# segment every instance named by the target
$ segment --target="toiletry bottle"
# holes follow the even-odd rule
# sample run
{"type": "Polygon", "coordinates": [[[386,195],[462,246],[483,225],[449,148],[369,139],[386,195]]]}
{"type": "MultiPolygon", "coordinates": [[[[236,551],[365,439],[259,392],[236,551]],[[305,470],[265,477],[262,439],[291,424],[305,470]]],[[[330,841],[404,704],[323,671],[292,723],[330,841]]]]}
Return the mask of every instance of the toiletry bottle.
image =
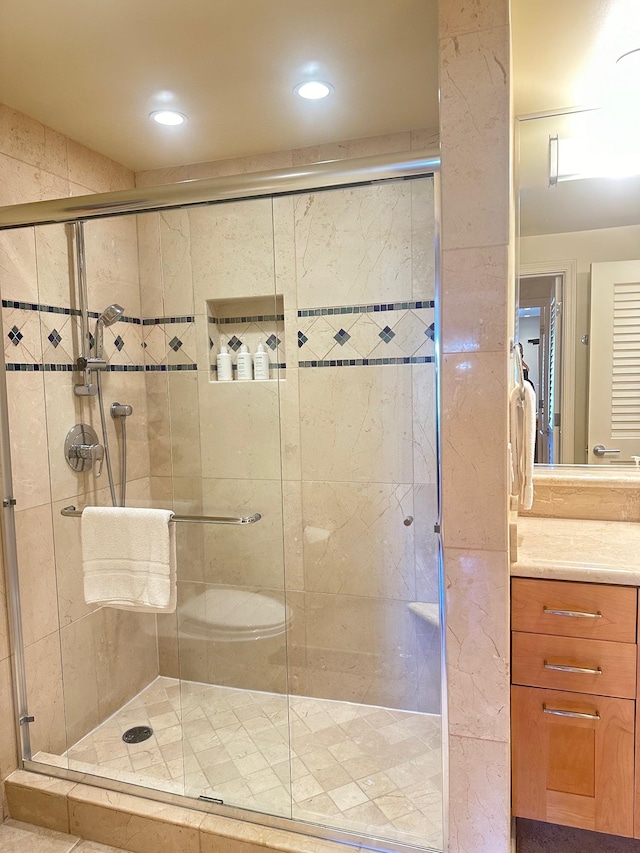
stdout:
{"type": "Polygon", "coordinates": [[[263,344],[259,343],[257,349],[257,350],[253,357],[254,369],[254,380],[269,380],[269,358],[263,344]]]}
{"type": "Polygon", "coordinates": [[[243,381],[251,380],[253,377],[253,366],[251,354],[249,352],[246,344],[242,344],[237,357],[237,366],[238,380],[243,381]]]}
{"type": "Polygon", "coordinates": [[[226,345],[221,344],[219,353],[216,360],[217,366],[217,377],[218,381],[230,381],[233,379],[232,364],[231,356],[226,345]]]}

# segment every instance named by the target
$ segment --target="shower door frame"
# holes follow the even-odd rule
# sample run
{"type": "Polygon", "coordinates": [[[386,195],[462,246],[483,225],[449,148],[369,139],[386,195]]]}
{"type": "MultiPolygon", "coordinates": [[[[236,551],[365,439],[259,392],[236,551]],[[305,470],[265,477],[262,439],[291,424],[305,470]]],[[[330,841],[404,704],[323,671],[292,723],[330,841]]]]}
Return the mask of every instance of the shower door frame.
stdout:
{"type": "MultiPolygon", "coordinates": [[[[441,325],[440,263],[440,149],[431,149],[420,152],[407,152],[317,163],[305,166],[202,180],[192,180],[159,186],[0,207],[0,231],[57,223],[73,223],[155,211],[295,194],[329,189],[362,186],[414,178],[432,178],[434,182],[435,330],[436,404],[436,437],[437,457],[440,461],[441,411],[440,329],[441,325]]],[[[2,487],[2,547],[8,590],[7,600],[13,676],[14,706],[20,768],[121,793],[127,793],[153,800],[287,831],[297,831],[309,836],[375,849],[368,839],[379,841],[387,848],[401,853],[429,849],[331,828],[293,818],[285,818],[232,806],[219,805],[182,794],[174,794],[93,775],[34,761],[31,757],[28,702],[22,627],[15,519],[16,502],[13,494],[6,368],[3,348],[0,352],[0,476],[2,487]]],[[[439,613],[440,618],[442,755],[443,781],[442,799],[443,851],[448,850],[448,717],[441,525],[441,480],[439,464],[436,471],[438,516],[433,530],[438,536],[439,613]]]]}

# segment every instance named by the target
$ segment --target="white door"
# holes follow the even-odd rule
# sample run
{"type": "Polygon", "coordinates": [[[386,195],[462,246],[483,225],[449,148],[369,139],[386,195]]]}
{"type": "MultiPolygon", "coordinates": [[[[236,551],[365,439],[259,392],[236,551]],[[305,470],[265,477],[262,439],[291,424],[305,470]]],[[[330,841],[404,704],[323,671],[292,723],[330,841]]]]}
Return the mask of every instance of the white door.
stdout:
{"type": "Polygon", "coordinates": [[[589,347],[588,463],[593,464],[612,464],[629,463],[633,455],[640,455],[640,260],[591,264],[591,315],[589,347]]]}

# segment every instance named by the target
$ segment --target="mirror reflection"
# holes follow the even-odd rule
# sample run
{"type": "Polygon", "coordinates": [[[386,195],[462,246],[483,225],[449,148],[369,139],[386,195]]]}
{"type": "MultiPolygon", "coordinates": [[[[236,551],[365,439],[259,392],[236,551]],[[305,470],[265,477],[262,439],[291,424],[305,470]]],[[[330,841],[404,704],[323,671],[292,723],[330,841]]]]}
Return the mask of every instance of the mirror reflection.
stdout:
{"type": "MultiPolygon", "coordinates": [[[[518,327],[523,353],[538,398],[536,462],[546,464],[637,465],[640,461],[640,144],[640,124],[634,128],[616,106],[522,119],[518,122],[520,211],[518,327]]],[[[638,64],[638,94],[640,90],[640,60],[638,64]]]]}

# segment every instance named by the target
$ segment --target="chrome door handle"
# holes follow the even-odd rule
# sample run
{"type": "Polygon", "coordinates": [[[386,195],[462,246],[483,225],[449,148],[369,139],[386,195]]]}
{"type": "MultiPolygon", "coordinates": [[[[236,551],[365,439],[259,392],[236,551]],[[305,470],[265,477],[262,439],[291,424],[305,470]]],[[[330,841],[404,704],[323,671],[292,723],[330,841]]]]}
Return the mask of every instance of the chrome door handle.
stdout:
{"type": "Polygon", "coordinates": [[[600,667],[592,668],[580,667],[556,664],[551,664],[544,660],[544,669],[551,670],[573,673],[598,675],[602,674],[602,670],[600,667]]]}
{"type": "Polygon", "coordinates": [[[603,445],[599,444],[593,447],[593,453],[596,457],[601,458],[609,454],[618,454],[622,451],[619,449],[606,449],[603,445]]]}

